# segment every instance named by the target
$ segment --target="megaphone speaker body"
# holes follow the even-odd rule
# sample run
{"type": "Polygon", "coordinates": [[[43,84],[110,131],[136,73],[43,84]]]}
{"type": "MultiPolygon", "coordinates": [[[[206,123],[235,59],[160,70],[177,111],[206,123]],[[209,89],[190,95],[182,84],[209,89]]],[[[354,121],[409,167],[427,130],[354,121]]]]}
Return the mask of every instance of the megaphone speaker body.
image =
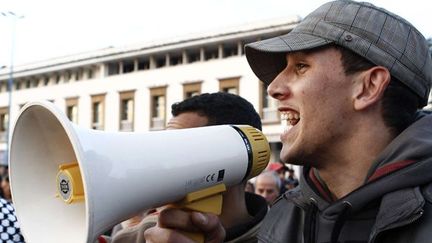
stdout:
{"type": "MultiPolygon", "coordinates": [[[[67,243],[94,242],[96,238],[117,223],[143,210],[179,200],[188,193],[222,183],[228,186],[238,184],[248,176],[257,172],[251,172],[251,149],[244,135],[236,126],[213,126],[201,128],[148,132],[106,132],[82,128],[70,122],[63,113],[52,104],[47,102],[35,102],[26,105],[22,110],[15,124],[10,147],[10,177],[13,200],[19,222],[27,242],[34,243],[67,243]],[[84,201],[75,203],[67,203],[59,197],[56,180],[60,166],[77,161],[81,175],[84,192],[84,201]]],[[[264,148],[260,153],[262,158],[257,173],[266,167],[269,157],[269,148],[264,148]]]]}

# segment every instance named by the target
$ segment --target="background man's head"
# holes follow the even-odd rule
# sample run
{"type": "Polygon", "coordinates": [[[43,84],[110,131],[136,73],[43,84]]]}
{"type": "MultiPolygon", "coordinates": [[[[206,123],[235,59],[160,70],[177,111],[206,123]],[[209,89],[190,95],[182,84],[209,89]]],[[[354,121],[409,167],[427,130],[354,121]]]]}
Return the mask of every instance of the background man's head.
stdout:
{"type": "Polygon", "coordinates": [[[272,204],[277,197],[279,196],[280,192],[281,181],[280,180],[278,174],[273,171],[266,171],[256,177],[255,186],[255,193],[265,198],[268,204],[272,204]]]}
{"type": "Polygon", "coordinates": [[[242,125],[249,125],[261,130],[262,128],[260,116],[255,110],[252,104],[245,99],[237,95],[221,92],[216,93],[206,93],[192,97],[172,105],[172,112],[173,118],[168,123],[168,129],[190,128],[194,127],[216,125],[225,125],[229,124],[242,125]]]}

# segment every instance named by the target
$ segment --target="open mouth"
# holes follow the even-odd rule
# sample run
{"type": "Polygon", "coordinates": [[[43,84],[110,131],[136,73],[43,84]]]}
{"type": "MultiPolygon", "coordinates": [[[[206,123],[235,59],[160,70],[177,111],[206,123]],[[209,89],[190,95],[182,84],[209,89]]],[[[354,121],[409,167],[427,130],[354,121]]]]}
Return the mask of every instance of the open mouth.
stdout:
{"type": "Polygon", "coordinates": [[[287,125],[292,126],[294,126],[300,121],[300,117],[299,113],[292,111],[287,111],[285,112],[281,112],[281,119],[284,121],[286,121],[287,125]]]}

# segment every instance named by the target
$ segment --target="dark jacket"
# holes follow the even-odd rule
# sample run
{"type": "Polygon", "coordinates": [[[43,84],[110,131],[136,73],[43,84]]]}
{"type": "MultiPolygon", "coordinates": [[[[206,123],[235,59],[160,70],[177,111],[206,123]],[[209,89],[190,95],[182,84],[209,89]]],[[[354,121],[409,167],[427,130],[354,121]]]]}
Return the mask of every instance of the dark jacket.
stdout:
{"type": "Polygon", "coordinates": [[[265,218],[258,236],[260,242],[275,243],[337,243],[428,243],[432,242],[432,116],[421,113],[415,122],[392,141],[378,157],[369,172],[364,185],[344,197],[334,201],[325,186],[319,178],[319,173],[312,168],[304,168],[299,187],[284,194],[273,206],[265,218]]]}

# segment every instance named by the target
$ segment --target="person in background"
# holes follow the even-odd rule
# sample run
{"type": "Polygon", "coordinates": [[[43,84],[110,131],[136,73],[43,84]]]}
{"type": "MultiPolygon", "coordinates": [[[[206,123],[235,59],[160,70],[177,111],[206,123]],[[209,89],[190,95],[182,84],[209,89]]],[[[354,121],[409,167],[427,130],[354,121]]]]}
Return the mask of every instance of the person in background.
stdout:
{"type": "Polygon", "coordinates": [[[0,165],[0,176],[8,175],[8,166],[6,165],[0,165]]]}
{"type": "Polygon", "coordinates": [[[279,190],[280,194],[284,194],[287,189],[286,172],[289,169],[281,162],[272,162],[274,163],[270,163],[268,167],[268,170],[273,171],[279,176],[280,182],[280,186],[279,190]]]}
{"type": "MultiPolygon", "coordinates": [[[[167,129],[180,129],[200,127],[215,125],[225,125],[229,124],[244,125],[249,125],[261,130],[261,120],[254,108],[252,104],[240,96],[228,93],[219,92],[217,93],[207,93],[191,97],[181,102],[172,105],[172,113],[173,117],[168,122],[167,129]]],[[[257,230],[268,209],[266,202],[263,198],[252,193],[245,192],[246,181],[240,184],[230,187],[223,194],[223,198],[222,213],[219,217],[221,224],[226,230],[226,240],[230,242],[256,242],[256,236],[257,230]]],[[[152,214],[146,218],[137,225],[126,229],[117,233],[112,239],[111,243],[118,243],[145,242],[144,237],[144,232],[156,224],[158,219],[157,214],[152,214]]],[[[161,214],[168,215],[172,209],[167,209],[161,214]]],[[[164,221],[159,221],[158,224],[163,225],[164,221]]],[[[104,238],[105,242],[110,241],[104,238]]]]}
{"type": "MultiPolygon", "coordinates": [[[[289,125],[281,135],[282,149],[280,155],[282,162],[304,166],[299,186],[289,191],[274,204],[264,220],[257,238],[262,242],[313,243],[317,242],[400,243],[426,243],[431,241],[432,209],[432,114],[421,110],[428,102],[432,79],[432,62],[428,42],[414,26],[399,16],[369,3],[344,0],[325,3],[307,16],[287,34],[245,45],[245,54],[250,66],[259,79],[269,85],[267,90],[270,95],[278,100],[279,110],[289,125]]],[[[177,229],[188,230],[188,225],[180,223],[181,216],[187,213],[177,210],[177,217],[161,218],[166,223],[153,231],[158,234],[147,235],[153,242],[178,242],[181,236],[177,229]]],[[[201,218],[190,217],[195,227],[205,233],[208,242],[221,242],[224,238],[218,220],[209,214],[201,214],[201,218]]]]}
{"type": "Polygon", "coordinates": [[[9,179],[8,170],[8,166],[0,165],[0,185],[1,189],[0,204],[0,242],[9,243],[7,242],[25,243],[24,237],[21,233],[20,227],[19,223],[15,214],[15,210],[12,203],[12,198],[9,179]]]}
{"type": "Polygon", "coordinates": [[[280,194],[281,182],[279,175],[276,172],[272,171],[265,171],[256,177],[255,184],[255,193],[258,195],[262,196],[266,200],[269,205],[272,205],[273,203],[280,194]]]}
{"type": "Polygon", "coordinates": [[[25,243],[24,237],[21,233],[20,226],[15,214],[15,210],[12,204],[8,201],[0,197],[0,242],[4,242],[7,243],[11,242],[20,243],[25,243]]]}
{"type": "Polygon", "coordinates": [[[10,187],[9,177],[7,174],[1,177],[1,184],[0,184],[3,194],[3,198],[10,203],[12,203],[12,197],[10,187]]]}
{"type": "Polygon", "coordinates": [[[299,182],[297,178],[296,177],[294,169],[290,168],[288,168],[288,175],[285,181],[285,185],[284,186],[286,190],[290,190],[298,186],[299,184],[299,182]]]}
{"type": "MultiPolygon", "coordinates": [[[[0,187],[1,187],[1,184],[3,177],[8,176],[8,166],[4,165],[0,165],[0,187]]],[[[2,189],[0,188],[0,196],[2,198],[4,198],[4,193],[2,189]]]]}

